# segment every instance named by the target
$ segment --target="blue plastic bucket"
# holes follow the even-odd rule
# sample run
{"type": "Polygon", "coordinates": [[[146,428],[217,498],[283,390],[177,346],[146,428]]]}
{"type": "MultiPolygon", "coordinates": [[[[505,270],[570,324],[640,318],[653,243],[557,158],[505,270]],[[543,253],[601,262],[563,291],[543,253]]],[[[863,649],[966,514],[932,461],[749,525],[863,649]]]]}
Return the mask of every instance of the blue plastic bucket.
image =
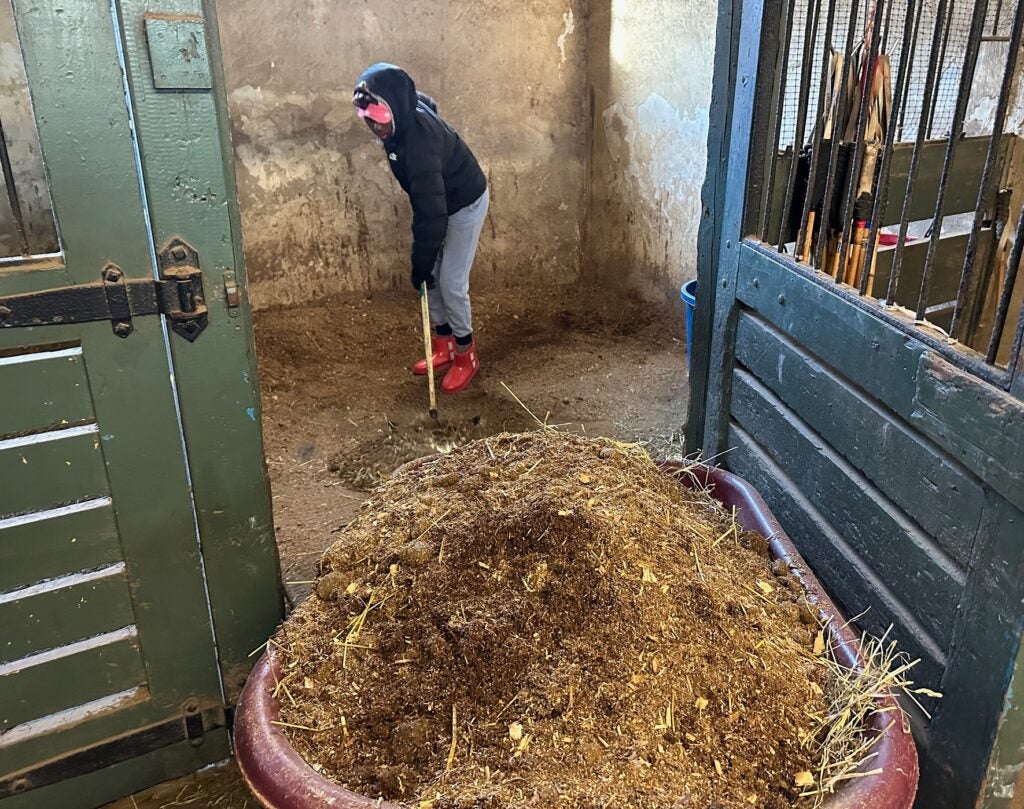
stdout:
{"type": "Polygon", "coordinates": [[[694,313],[696,300],[697,280],[692,280],[683,285],[680,289],[680,297],[685,305],[686,329],[686,347],[687,365],[689,369],[690,363],[694,313]]]}

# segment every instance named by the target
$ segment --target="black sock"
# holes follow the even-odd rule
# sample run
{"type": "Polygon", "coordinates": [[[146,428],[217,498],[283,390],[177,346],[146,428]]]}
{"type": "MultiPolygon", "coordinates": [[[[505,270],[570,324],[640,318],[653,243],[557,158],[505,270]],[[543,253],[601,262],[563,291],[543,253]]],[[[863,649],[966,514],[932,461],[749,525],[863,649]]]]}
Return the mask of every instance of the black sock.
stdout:
{"type": "Polygon", "coordinates": [[[453,333],[452,329],[449,324],[446,323],[435,326],[435,332],[437,336],[451,336],[453,333]]]}
{"type": "Polygon", "coordinates": [[[464,353],[473,344],[473,337],[472,333],[466,334],[468,335],[460,336],[456,335],[455,340],[459,353],[464,353]]]}

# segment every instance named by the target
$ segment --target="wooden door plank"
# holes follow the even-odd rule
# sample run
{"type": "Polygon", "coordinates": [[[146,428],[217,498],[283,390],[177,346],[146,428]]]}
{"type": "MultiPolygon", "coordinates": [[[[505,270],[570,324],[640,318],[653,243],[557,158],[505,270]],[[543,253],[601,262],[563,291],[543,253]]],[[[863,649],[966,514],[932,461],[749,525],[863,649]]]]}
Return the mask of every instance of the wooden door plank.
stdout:
{"type": "Polygon", "coordinates": [[[137,638],[120,632],[113,640],[51,659],[41,655],[38,661],[23,668],[0,667],[0,691],[5,695],[0,709],[0,730],[7,730],[22,723],[135,687],[144,685],[146,678],[137,638]]]}
{"type": "Polygon", "coordinates": [[[1009,441],[998,440],[1007,432],[1007,413],[1013,425],[1019,424],[1018,410],[1024,407],[1006,393],[972,375],[954,368],[918,339],[838,296],[834,291],[783,264],[781,260],[744,243],[743,252],[744,271],[738,276],[738,299],[800,345],[813,345],[815,354],[827,364],[842,369],[845,377],[942,446],[951,439],[951,429],[926,416],[927,402],[943,401],[943,411],[975,436],[988,435],[982,452],[970,450],[974,441],[962,435],[950,449],[970,471],[1017,506],[1024,506],[1024,462],[1019,427],[1009,441]]]}
{"type": "MultiPolygon", "coordinates": [[[[989,142],[989,136],[976,136],[962,139],[956,150],[947,187],[944,209],[947,215],[974,211],[981,174],[989,142]]],[[[922,146],[921,165],[908,215],[908,221],[930,220],[934,217],[936,196],[948,141],[943,139],[927,141],[922,146]]],[[[897,225],[901,220],[914,142],[895,143],[891,164],[887,205],[882,217],[882,226],[897,225]]],[[[771,207],[769,234],[777,233],[786,189],[785,185],[792,159],[791,149],[780,153],[776,165],[776,179],[771,207]]],[[[1002,141],[1001,154],[1008,155],[1015,137],[1007,134],[1002,141]]],[[[785,235],[787,241],[792,241],[794,235],[789,231],[785,235]]]]}
{"type": "Polygon", "coordinates": [[[983,489],[964,466],[947,453],[944,448],[920,435],[906,422],[832,368],[751,311],[740,317],[737,341],[737,360],[777,395],[838,452],[886,494],[939,543],[963,568],[967,565],[985,501],[983,489]]]}
{"type": "Polygon", "coordinates": [[[770,504],[773,512],[808,564],[849,619],[857,616],[858,628],[880,637],[890,626],[897,627],[889,635],[898,642],[899,648],[922,661],[915,670],[915,682],[938,689],[946,663],[945,654],[928,640],[928,635],[892,592],[884,586],[818,510],[803,495],[799,488],[742,427],[732,421],[730,428],[729,468],[749,481],[770,504]]]}
{"type": "Polygon", "coordinates": [[[179,92],[155,90],[142,15],[153,6],[145,0],[117,0],[124,23],[127,67],[156,244],[180,235],[198,249],[210,313],[208,327],[196,344],[175,340],[171,344],[193,484],[205,568],[227,699],[236,699],[252,662],[249,652],[265,640],[283,616],[279,569],[261,435],[259,389],[237,211],[237,204],[214,3],[197,0],[165,0],[160,12],[204,17],[214,90],[179,92]],[[233,270],[241,288],[241,305],[230,313],[224,300],[223,271],[233,270]],[[211,379],[218,380],[213,394],[211,379]]]}
{"type": "Polygon", "coordinates": [[[981,785],[996,731],[1007,701],[1016,656],[1020,647],[1024,615],[1024,513],[995,492],[989,491],[966,591],[944,681],[940,690],[946,695],[936,706],[930,729],[930,754],[922,759],[921,806],[973,806],[981,785]]]}
{"type": "Polygon", "coordinates": [[[744,0],[741,7],[735,93],[731,100],[732,114],[725,199],[718,247],[720,252],[714,297],[715,304],[708,367],[702,450],[706,456],[716,455],[726,448],[729,419],[728,415],[734,356],[735,333],[738,314],[736,286],[740,273],[741,247],[749,214],[747,200],[760,198],[759,182],[748,188],[750,179],[763,174],[764,165],[755,165],[756,158],[752,156],[752,136],[767,113],[768,101],[775,83],[774,70],[766,67],[776,65],[780,36],[781,3],[771,0],[744,0]]]}
{"type": "Polygon", "coordinates": [[[75,574],[0,596],[0,626],[8,627],[0,646],[0,664],[8,663],[35,653],[58,647],[133,624],[134,618],[123,564],[116,564],[88,574],[75,574]]]}
{"type": "Polygon", "coordinates": [[[0,441],[0,478],[5,484],[0,494],[0,517],[25,513],[106,495],[109,491],[99,439],[94,428],[73,428],[43,435],[0,441]]]}
{"type": "Polygon", "coordinates": [[[717,6],[716,39],[714,54],[714,69],[707,144],[707,170],[701,193],[702,213],[697,242],[697,272],[698,284],[688,376],[690,391],[686,428],[686,453],[695,453],[703,444],[709,367],[711,363],[710,350],[718,282],[718,270],[721,251],[721,239],[727,184],[732,112],[731,100],[735,92],[739,41],[734,35],[734,20],[740,20],[742,0],[722,0],[717,6]]]}
{"type": "Polygon", "coordinates": [[[0,418],[0,436],[11,436],[17,434],[84,423],[92,420],[94,416],[89,388],[80,347],[54,351],[36,352],[10,357],[0,358],[0,390],[5,391],[3,412],[0,418]]]}
{"type": "Polygon", "coordinates": [[[914,409],[910,418],[912,424],[941,443],[1017,507],[1024,509],[1024,403],[1005,392],[984,384],[934,354],[922,357],[917,376],[917,392],[914,409]]]}
{"type": "MultiPolygon", "coordinates": [[[[932,280],[926,305],[930,307],[956,300],[969,237],[968,232],[941,236],[935,258],[932,274],[932,280]]],[[[930,241],[922,239],[905,245],[895,301],[908,309],[916,310],[925,261],[930,241]]],[[[886,297],[893,263],[896,251],[895,245],[877,249],[876,273],[873,290],[873,297],[881,299],[886,297]]],[[[994,232],[992,228],[982,228],[979,232],[978,250],[981,255],[990,248],[994,232]]]]}
{"type": "Polygon", "coordinates": [[[732,415],[747,435],[754,435],[761,451],[770,457],[805,498],[859,558],[860,564],[871,569],[876,582],[889,591],[927,632],[934,645],[944,653],[948,648],[967,575],[929,537],[901,513],[898,508],[836,453],[773,394],[745,371],[737,371],[733,387],[732,415]]]}
{"type": "MultiPolygon", "coordinates": [[[[229,759],[232,753],[227,729],[218,729],[204,735],[200,746],[184,741],[77,778],[69,779],[50,786],[13,796],[3,802],[3,809],[92,809],[149,786],[192,773],[209,765],[229,759]]],[[[197,793],[189,790],[181,799],[162,804],[160,809],[170,809],[177,804],[188,809],[204,809],[192,799],[197,793]]],[[[241,804],[232,801],[222,804],[224,809],[256,809],[255,799],[243,800],[241,804]]]]}
{"type": "MultiPolygon", "coordinates": [[[[151,316],[134,318],[134,331],[126,340],[113,336],[109,323],[4,331],[9,345],[73,339],[81,346],[89,379],[107,477],[134,606],[138,645],[145,659],[146,686],[153,699],[82,719],[79,727],[46,739],[22,738],[3,752],[4,758],[25,760],[22,752],[30,748],[50,759],[65,752],[64,742],[124,732],[123,716],[140,726],[178,715],[185,700],[218,701],[222,693],[173,382],[162,319],[151,316]]],[[[121,26],[135,21],[121,19],[109,0],[82,0],[68,4],[15,0],[15,10],[50,189],[63,245],[67,279],[73,283],[96,282],[107,262],[116,263],[130,278],[152,278],[156,265],[140,180],[140,169],[126,95],[121,26]]],[[[76,667],[90,664],[82,657],[63,672],[66,678],[76,677],[76,667]]]]}
{"type": "Polygon", "coordinates": [[[112,507],[109,498],[100,498],[74,507],[39,513],[29,518],[19,518],[0,521],[0,593],[48,579],[117,562],[121,557],[119,540],[112,507]]]}

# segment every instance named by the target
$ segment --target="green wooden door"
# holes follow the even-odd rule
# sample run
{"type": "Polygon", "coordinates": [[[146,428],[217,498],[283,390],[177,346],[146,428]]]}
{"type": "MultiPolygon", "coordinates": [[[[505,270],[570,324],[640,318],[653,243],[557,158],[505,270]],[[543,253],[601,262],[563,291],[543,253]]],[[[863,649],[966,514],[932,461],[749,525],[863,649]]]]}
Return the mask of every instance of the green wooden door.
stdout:
{"type": "Polygon", "coordinates": [[[248,656],[280,618],[281,602],[259,427],[259,404],[234,195],[213,19],[197,4],[169,3],[157,12],[144,2],[17,0],[15,12],[61,246],[60,255],[0,262],[0,297],[100,282],[104,268],[115,264],[130,282],[158,276],[157,248],[176,237],[197,249],[210,313],[207,327],[192,343],[173,333],[167,318],[157,314],[134,316],[128,336],[116,335],[110,321],[0,329],[0,807],[92,807],[137,789],[229,756],[227,720],[249,664],[248,656]]]}
{"type": "MultiPolygon", "coordinates": [[[[1020,654],[1024,612],[1024,355],[1005,369],[987,364],[893,310],[816,270],[763,239],[759,206],[771,187],[772,120],[784,82],[787,4],[776,0],[722,0],[703,224],[688,443],[755,484],[826,588],[863,630],[892,636],[917,663],[914,680],[946,695],[925,701],[931,715],[911,710],[921,762],[920,809],[966,809],[980,799],[990,761],[987,808],[1014,806],[1012,785],[1020,770],[1020,717],[1011,680],[1020,654]]],[[[978,176],[964,183],[966,200],[978,199],[978,176]]],[[[920,192],[935,211],[935,187],[920,192]]],[[[896,185],[891,193],[902,206],[904,194],[896,185]]]]}

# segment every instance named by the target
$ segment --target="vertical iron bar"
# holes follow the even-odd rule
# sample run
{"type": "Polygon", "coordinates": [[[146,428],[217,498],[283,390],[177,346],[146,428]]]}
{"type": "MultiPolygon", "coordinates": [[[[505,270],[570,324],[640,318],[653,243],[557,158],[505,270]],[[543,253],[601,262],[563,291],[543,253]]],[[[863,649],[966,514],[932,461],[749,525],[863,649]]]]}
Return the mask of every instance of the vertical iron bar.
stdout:
{"type": "MultiPolygon", "coordinates": [[[[904,89],[902,99],[898,100],[900,112],[899,119],[899,140],[902,141],[904,133],[906,112],[908,107],[910,83],[909,79],[913,72],[914,68],[913,61],[908,66],[908,80],[904,89]]],[[[914,27],[915,37],[920,30],[920,23],[924,6],[924,2],[919,2],[915,18],[914,27]]]]}
{"type": "MultiPolygon", "coordinates": [[[[1005,326],[1006,319],[1014,288],[1024,247],[1024,207],[1019,216],[1013,245],[1008,260],[1006,277],[1003,284],[998,303],[991,335],[986,354],[986,362],[991,363],[995,362],[1005,326]]],[[[1024,317],[1024,309],[1021,316],[1024,317]]]]}
{"type": "MultiPolygon", "coordinates": [[[[893,109],[890,116],[889,123],[878,172],[878,180],[872,213],[868,245],[861,271],[860,293],[864,295],[868,294],[869,276],[870,269],[877,246],[878,235],[881,228],[881,221],[888,203],[889,181],[896,134],[895,118],[897,110],[893,109]]],[[[897,105],[901,98],[905,100],[905,89],[908,84],[913,65],[920,13],[920,9],[924,4],[924,0],[908,0],[903,39],[900,55],[900,69],[894,95],[897,105]]]]}
{"type": "MultiPolygon", "coordinates": [[[[829,65],[829,54],[834,23],[837,0],[829,0],[829,8],[826,20],[826,27],[823,42],[824,47],[819,85],[817,117],[815,123],[808,175],[807,191],[805,195],[797,238],[797,253],[801,249],[807,237],[807,228],[813,190],[816,183],[818,162],[823,136],[825,111],[827,102],[825,95],[829,65]]],[[[808,263],[815,267],[813,255],[803,256],[808,263]]]]}
{"type": "Polygon", "coordinates": [[[941,87],[941,80],[945,65],[949,39],[951,34],[956,0],[950,0],[948,11],[946,18],[939,62],[939,79],[934,85],[928,120],[927,138],[934,138],[934,120],[938,105],[938,98],[941,87]]]}
{"type": "Polygon", "coordinates": [[[859,0],[852,0],[842,70],[837,80],[842,88],[836,110],[836,119],[833,126],[833,134],[825,188],[822,201],[822,212],[819,227],[818,243],[815,250],[815,265],[820,267],[827,237],[832,198],[835,193],[836,177],[839,153],[844,130],[845,94],[846,79],[849,73],[853,47],[854,28],[858,27],[859,0]]]}
{"type": "Polygon", "coordinates": [[[1019,314],[1017,327],[1008,362],[1008,366],[1010,373],[1010,394],[1018,399],[1024,399],[1024,386],[1022,382],[1024,371],[1024,357],[1022,357],[1022,346],[1024,346],[1024,307],[1019,314]]]}
{"type": "Polygon", "coordinates": [[[967,247],[949,334],[956,340],[962,312],[974,272],[980,230],[984,215],[992,203],[995,190],[993,183],[999,179],[995,175],[994,168],[999,156],[999,150],[1008,110],[1009,97],[1016,75],[1016,68],[1024,27],[1024,2],[1019,2],[1014,17],[1008,55],[987,154],[981,178],[975,213],[967,247]]]}
{"type": "Polygon", "coordinates": [[[886,53],[891,29],[892,12],[895,5],[895,2],[891,2],[887,5],[881,44],[879,48],[879,53],[886,53]]]}
{"type": "Polygon", "coordinates": [[[976,0],[962,71],[960,85],[952,124],[948,138],[946,152],[938,192],[935,211],[917,304],[917,319],[923,319],[927,303],[934,263],[942,228],[945,195],[957,146],[962,133],[965,114],[972,88],[981,39],[987,17],[988,0],[976,0]]]}
{"type": "Polygon", "coordinates": [[[852,230],[854,207],[854,200],[860,180],[860,176],[866,149],[864,141],[872,88],[874,84],[882,16],[878,13],[881,0],[873,0],[870,23],[871,27],[871,38],[867,44],[867,52],[864,56],[865,61],[860,102],[858,112],[855,137],[848,181],[842,209],[839,263],[839,271],[843,273],[847,257],[852,230]]]}
{"type": "MultiPolygon", "coordinates": [[[[771,148],[768,174],[766,179],[761,216],[761,240],[767,243],[769,225],[772,213],[771,208],[772,198],[774,194],[778,155],[781,146],[782,124],[788,75],[788,64],[795,9],[795,0],[789,0],[785,36],[777,73],[778,81],[778,96],[775,119],[774,133],[770,143],[771,148]]],[[[780,213],[780,228],[785,226],[785,208],[780,213]]],[[[795,167],[797,158],[794,144],[793,164],[795,167]]]]}
{"type": "Polygon", "coordinates": [[[2,122],[0,120],[0,163],[6,187],[7,194],[15,225],[18,233],[22,256],[31,255],[22,211],[9,154],[5,133],[2,122]]]}
{"type": "Polygon", "coordinates": [[[946,8],[946,0],[939,0],[934,27],[922,101],[922,107],[919,117],[917,134],[909,168],[904,204],[901,214],[900,225],[886,297],[887,304],[891,306],[896,304],[896,293],[901,270],[914,187],[919,170],[930,110],[930,100],[937,75],[937,66],[946,8]]]}
{"type": "Polygon", "coordinates": [[[995,17],[993,21],[992,32],[992,36],[996,36],[998,33],[999,26],[1001,19],[1003,0],[998,0],[996,10],[995,17]]]}
{"type": "MultiPolygon", "coordinates": [[[[796,181],[797,157],[801,146],[803,146],[808,104],[808,92],[811,74],[813,46],[817,38],[817,31],[820,18],[820,0],[817,0],[809,11],[805,24],[797,115],[794,136],[794,156],[788,177],[783,212],[785,216],[792,204],[796,181]]],[[[783,252],[784,227],[780,226],[777,242],[779,252],[783,252]]]]}

